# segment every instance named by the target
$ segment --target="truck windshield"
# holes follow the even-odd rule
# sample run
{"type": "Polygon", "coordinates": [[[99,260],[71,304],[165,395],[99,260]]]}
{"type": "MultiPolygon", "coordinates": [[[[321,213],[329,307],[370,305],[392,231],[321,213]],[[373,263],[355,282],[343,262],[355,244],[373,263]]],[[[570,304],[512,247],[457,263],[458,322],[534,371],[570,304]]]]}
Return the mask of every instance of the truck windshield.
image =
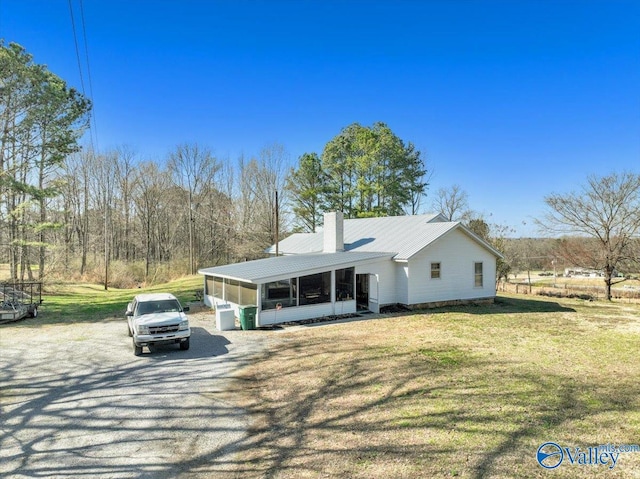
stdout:
{"type": "Polygon", "coordinates": [[[168,312],[177,312],[182,310],[177,300],[159,300],[157,301],[151,301],[147,302],[139,303],[137,309],[137,315],[139,316],[149,314],[168,312]]]}

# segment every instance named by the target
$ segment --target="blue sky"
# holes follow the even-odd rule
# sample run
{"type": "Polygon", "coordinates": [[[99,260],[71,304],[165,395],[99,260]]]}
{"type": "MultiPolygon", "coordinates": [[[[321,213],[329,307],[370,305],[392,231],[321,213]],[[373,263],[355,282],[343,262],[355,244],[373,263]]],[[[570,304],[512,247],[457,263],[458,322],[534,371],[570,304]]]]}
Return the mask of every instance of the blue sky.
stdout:
{"type": "MultiPolygon", "coordinates": [[[[258,154],[262,147],[276,142],[285,146],[294,163],[303,152],[321,152],[325,144],[344,127],[356,121],[366,126],[382,120],[404,141],[411,141],[426,155],[428,168],[433,171],[430,193],[457,183],[468,193],[471,207],[495,222],[515,228],[517,235],[536,235],[531,218],[542,215],[544,195],[577,189],[590,174],[602,175],[627,170],[640,172],[640,1],[490,1],[474,0],[410,1],[293,1],[83,0],[83,6],[95,115],[95,133],[100,150],[130,144],[142,158],[162,161],[175,145],[194,141],[211,148],[218,156],[231,159],[258,154]]],[[[0,0],[0,38],[22,44],[34,58],[72,85],[81,88],[68,0],[0,0]]],[[[71,0],[76,22],[86,93],[90,94],[80,14],[80,0],[71,0]]]]}

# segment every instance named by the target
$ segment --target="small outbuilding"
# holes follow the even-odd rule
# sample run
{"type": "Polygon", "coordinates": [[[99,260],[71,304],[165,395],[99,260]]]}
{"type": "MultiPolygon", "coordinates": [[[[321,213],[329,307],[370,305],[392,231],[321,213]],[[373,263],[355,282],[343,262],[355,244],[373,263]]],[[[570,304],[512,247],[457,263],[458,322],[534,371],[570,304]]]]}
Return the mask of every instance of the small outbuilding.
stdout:
{"type": "MultiPolygon", "coordinates": [[[[204,277],[204,300],[207,305],[227,304],[237,313],[242,306],[257,306],[256,325],[262,326],[298,320],[353,313],[362,310],[377,312],[385,305],[401,304],[411,308],[479,301],[493,301],[496,293],[496,261],[502,254],[459,222],[449,222],[439,215],[421,215],[343,220],[342,212],[325,213],[324,227],[321,232],[293,234],[279,243],[280,256],[198,270],[204,277]]],[[[266,251],[275,254],[275,244],[266,251]]]]}

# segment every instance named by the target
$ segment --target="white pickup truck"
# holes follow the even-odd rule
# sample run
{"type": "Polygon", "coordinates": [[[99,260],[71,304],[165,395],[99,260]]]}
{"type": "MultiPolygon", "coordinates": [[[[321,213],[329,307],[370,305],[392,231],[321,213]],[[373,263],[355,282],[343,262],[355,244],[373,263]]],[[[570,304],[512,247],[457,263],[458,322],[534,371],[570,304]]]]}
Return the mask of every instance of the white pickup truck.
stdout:
{"type": "Polygon", "coordinates": [[[191,332],[188,319],[184,313],[190,309],[186,307],[182,307],[176,297],[169,293],[155,293],[151,294],[142,294],[135,296],[132,302],[128,304],[126,314],[128,325],[128,335],[133,338],[134,355],[141,356],[143,347],[161,343],[179,343],[181,350],[188,350],[190,346],[190,338],[191,332]]]}

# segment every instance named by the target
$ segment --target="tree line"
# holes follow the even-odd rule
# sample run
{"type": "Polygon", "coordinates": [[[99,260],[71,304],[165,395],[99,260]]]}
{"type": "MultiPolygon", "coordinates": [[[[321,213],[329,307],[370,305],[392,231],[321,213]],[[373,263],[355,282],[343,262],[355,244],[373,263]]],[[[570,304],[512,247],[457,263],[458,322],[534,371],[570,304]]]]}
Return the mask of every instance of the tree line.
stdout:
{"type": "Polygon", "coordinates": [[[216,157],[208,147],[194,143],[177,144],[163,161],[142,160],[132,148],[123,146],[102,152],[80,147],[79,141],[89,125],[91,102],[42,65],[37,65],[21,45],[0,43],[0,263],[8,263],[12,279],[42,279],[53,275],[127,286],[196,272],[200,267],[261,258],[266,247],[293,231],[316,232],[325,211],[342,211],[346,218],[415,214],[429,211],[439,213],[450,221],[460,221],[506,256],[498,262],[498,277],[530,267],[533,259],[564,258],[573,265],[604,269],[608,292],[616,269],[637,267],[640,256],[640,174],[629,172],[589,178],[581,191],[549,195],[543,199],[549,211],[537,221],[542,230],[556,236],[557,241],[544,243],[544,252],[532,254],[536,249],[530,241],[508,242],[509,227],[489,223],[482,215],[470,209],[466,192],[458,185],[436,191],[430,207],[424,206],[430,175],[424,157],[412,143],[403,141],[382,121],[367,127],[353,122],[326,143],[322,151],[303,153],[293,168],[286,148],[279,144],[266,145],[257,155],[232,160],[216,157]]]}
{"type": "Polygon", "coordinates": [[[179,274],[194,274],[199,267],[262,258],[264,249],[275,241],[276,230],[283,236],[292,231],[315,231],[325,210],[341,209],[347,217],[415,213],[426,188],[424,161],[414,146],[401,140],[383,122],[366,127],[353,123],[328,142],[322,154],[304,153],[292,169],[288,151],[280,144],[267,145],[256,156],[232,160],[216,157],[208,147],[193,143],[178,144],[163,161],[142,161],[132,148],[124,146],[102,152],[80,147],[80,139],[89,126],[91,101],[34,60],[19,44],[0,45],[0,263],[9,263],[11,279],[42,279],[52,275],[126,285],[179,274]],[[276,216],[275,193],[279,193],[279,212],[276,216]]]}

